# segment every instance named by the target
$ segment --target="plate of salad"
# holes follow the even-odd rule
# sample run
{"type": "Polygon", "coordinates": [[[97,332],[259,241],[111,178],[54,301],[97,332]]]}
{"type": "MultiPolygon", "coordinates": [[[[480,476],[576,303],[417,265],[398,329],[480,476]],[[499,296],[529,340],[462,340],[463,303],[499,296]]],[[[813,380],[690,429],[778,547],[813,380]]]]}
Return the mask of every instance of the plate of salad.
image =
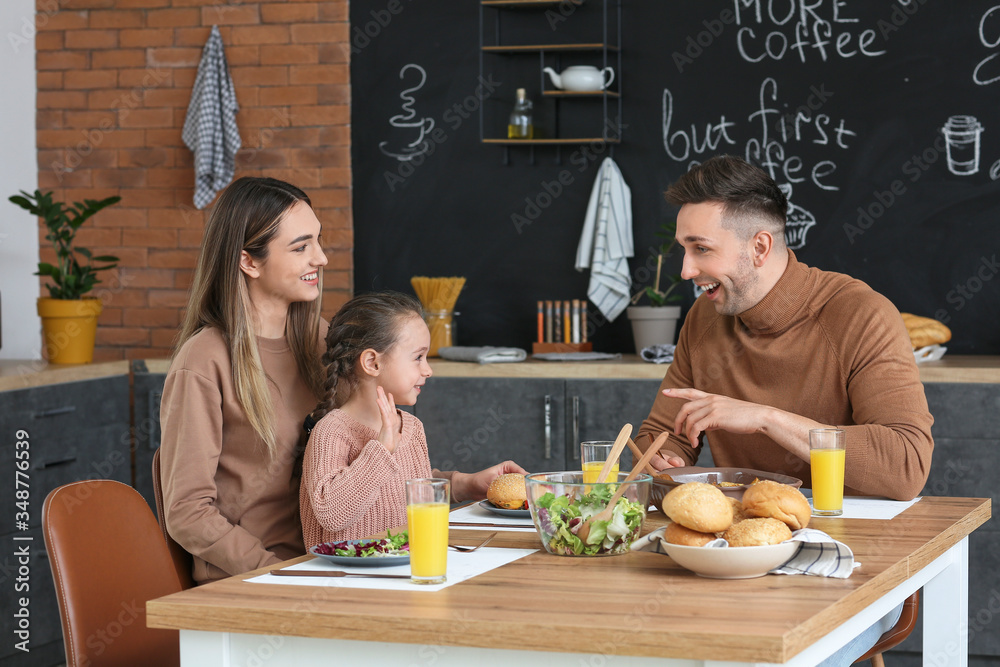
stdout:
{"type": "Polygon", "coordinates": [[[390,530],[385,538],[337,541],[325,543],[310,547],[309,553],[313,555],[341,565],[364,566],[376,567],[408,564],[410,560],[408,538],[408,533],[404,531],[393,535],[390,530]]]}
{"type": "Polygon", "coordinates": [[[535,513],[535,523],[544,547],[550,554],[570,556],[602,556],[629,553],[632,541],[638,537],[646,512],[646,504],[641,496],[632,501],[626,495],[619,498],[614,507],[610,521],[593,521],[586,544],[577,535],[578,527],[583,521],[600,512],[605,508],[613,492],[611,484],[591,485],[590,491],[579,495],[557,495],[551,492],[544,493],[534,501],[535,513]]]}
{"type": "Polygon", "coordinates": [[[527,501],[525,501],[525,507],[518,509],[512,509],[502,508],[495,505],[488,500],[483,500],[479,502],[479,506],[489,511],[502,516],[525,518],[530,518],[530,512],[527,508],[527,501]]]}

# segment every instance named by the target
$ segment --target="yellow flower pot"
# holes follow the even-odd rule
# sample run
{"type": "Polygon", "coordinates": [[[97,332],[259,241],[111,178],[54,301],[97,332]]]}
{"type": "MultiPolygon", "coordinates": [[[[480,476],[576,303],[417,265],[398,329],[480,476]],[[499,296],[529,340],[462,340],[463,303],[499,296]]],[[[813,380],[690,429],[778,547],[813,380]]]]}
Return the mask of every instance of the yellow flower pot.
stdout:
{"type": "Polygon", "coordinates": [[[98,317],[102,311],[102,302],[96,298],[88,298],[77,300],[68,300],[39,297],[37,301],[37,311],[42,320],[46,358],[53,364],[77,364],[92,363],[98,317]]]}

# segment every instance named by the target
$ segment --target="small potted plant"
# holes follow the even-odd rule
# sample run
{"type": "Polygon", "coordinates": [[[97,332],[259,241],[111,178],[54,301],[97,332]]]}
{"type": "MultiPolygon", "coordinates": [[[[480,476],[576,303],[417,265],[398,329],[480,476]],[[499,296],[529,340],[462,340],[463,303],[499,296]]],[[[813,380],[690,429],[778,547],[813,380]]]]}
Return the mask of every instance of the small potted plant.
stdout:
{"type": "Polygon", "coordinates": [[[50,296],[37,298],[37,308],[43,324],[46,355],[50,363],[65,364],[91,363],[93,357],[97,320],[102,310],[101,299],[83,296],[99,283],[97,272],[115,267],[118,260],[115,256],[106,255],[94,257],[86,247],[74,246],[75,235],[81,225],[99,211],[120,201],[121,197],[113,196],[99,201],[86,199],[69,205],[53,200],[53,193],[36,190],[33,195],[25,192],[9,197],[10,201],[42,219],[47,229],[46,239],[53,244],[56,255],[56,264],[39,262],[36,275],[50,278],[52,282],[46,283],[50,296]]]}
{"type": "Polygon", "coordinates": [[[679,274],[664,275],[664,262],[671,254],[676,243],[675,235],[676,221],[670,221],[663,224],[656,235],[663,240],[657,250],[655,279],[652,285],[646,287],[635,294],[631,300],[632,305],[627,308],[627,314],[632,324],[636,353],[644,348],[659,344],[673,344],[681,314],[681,306],[672,304],[680,301],[684,297],[676,290],[683,281],[679,274]],[[635,306],[644,295],[648,299],[650,306],[635,306]],[[665,290],[660,288],[665,278],[667,285],[665,290]]]}

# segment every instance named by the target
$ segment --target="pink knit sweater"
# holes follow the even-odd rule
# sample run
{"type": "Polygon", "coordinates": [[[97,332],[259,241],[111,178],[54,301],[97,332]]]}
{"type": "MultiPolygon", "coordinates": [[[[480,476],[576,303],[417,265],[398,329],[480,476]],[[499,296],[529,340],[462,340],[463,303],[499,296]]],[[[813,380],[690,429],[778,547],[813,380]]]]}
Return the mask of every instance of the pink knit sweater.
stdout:
{"type": "Polygon", "coordinates": [[[378,432],[357,421],[340,409],[330,412],[318,422],[312,432],[304,455],[302,481],[300,489],[300,512],[306,548],[325,542],[363,538],[386,530],[406,525],[405,479],[431,477],[431,470],[424,430],[420,421],[410,413],[402,412],[402,438],[394,453],[390,454],[377,439],[378,432]]]}

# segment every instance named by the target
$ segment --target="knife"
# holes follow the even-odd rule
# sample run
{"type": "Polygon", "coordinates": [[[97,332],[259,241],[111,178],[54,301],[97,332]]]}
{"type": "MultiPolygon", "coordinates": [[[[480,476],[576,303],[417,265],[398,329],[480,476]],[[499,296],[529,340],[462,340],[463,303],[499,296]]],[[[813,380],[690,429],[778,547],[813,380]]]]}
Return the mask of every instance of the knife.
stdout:
{"type": "Polygon", "coordinates": [[[330,570],[315,571],[309,570],[294,570],[280,569],[270,571],[270,575],[283,576],[299,576],[322,577],[355,577],[378,578],[411,579],[411,575],[402,575],[366,573],[351,573],[342,571],[330,570]]]}

